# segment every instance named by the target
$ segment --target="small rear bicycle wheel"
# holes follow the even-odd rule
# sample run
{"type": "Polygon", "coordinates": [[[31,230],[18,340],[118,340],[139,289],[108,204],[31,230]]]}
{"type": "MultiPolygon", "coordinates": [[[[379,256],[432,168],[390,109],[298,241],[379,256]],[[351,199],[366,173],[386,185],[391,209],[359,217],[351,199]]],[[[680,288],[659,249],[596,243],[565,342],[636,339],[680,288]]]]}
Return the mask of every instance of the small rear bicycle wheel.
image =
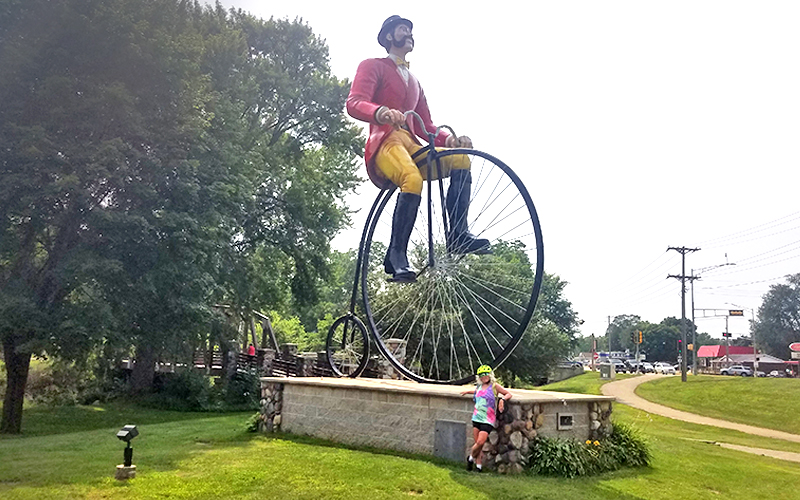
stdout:
{"type": "Polygon", "coordinates": [[[355,315],[347,315],[337,319],[329,328],[326,343],[326,353],[329,364],[334,374],[339,377],[357,377],[364,371],[369,359],[369,341],[366,326],[355,315]]]}
{"type": "Polygon", "coordinates": [[[408,247],[409,262],[418,271],[417,282],[410,284],[388,283],[382,262],[390,241],[396,193],[387,192],[373,217],[364,244],[365,257],[362,262],[362,291],[367,323],[380,351],[404,377],[420,382],[461,384],[471,381],[478,366],[486,364],[496,367],[505,361],[519,342],[528,326],[536,304],[543,277],[543,248],[541,228],[535,208],[527,190],[516,174],[504,163],[483,152],[466,149],[442,151],[440,160],[453,155],[464,155],[469,161],[472,181],[467,221],[470,233],[490,241],[492,253],[459,255],[448,251],[445,235],[445,219],[443,201],[449,188],[449,178],[424,184],[420,208],[408,247]],[[430,187],[432,200],[429,216],[427,198],[430,187]]]}

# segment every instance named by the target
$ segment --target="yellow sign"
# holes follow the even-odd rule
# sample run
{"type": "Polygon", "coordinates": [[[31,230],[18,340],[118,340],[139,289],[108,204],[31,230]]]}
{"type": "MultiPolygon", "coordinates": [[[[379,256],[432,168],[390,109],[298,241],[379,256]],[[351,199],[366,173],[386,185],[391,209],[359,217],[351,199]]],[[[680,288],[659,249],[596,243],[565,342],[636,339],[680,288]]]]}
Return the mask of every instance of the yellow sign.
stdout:
{"type": "Polygon", "coordinates": [[[687,348],[689,351],[693,351],[693,344],[689,343],[687,346],[687,348]]]}

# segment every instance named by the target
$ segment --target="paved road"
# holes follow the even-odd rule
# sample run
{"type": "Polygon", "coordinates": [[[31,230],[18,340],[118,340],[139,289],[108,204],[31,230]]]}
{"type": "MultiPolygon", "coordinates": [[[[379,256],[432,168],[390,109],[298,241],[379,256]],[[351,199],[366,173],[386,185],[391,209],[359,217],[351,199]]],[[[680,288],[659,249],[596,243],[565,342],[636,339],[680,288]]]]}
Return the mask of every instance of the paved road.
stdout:
{"type": "MultiPolygon", "coordinates": [[[[743,432],[748,434],[800,443],[800,435],[712,418],[686,412],[648,401],[636,395],[634,391],[637,386],[643,383],[663,376],[664,375],[647,374],[604,384],[601,389],[604,395],[616,397],[617,401],[647,412],[687,422],[724,428],[743,432]]],[[[796,462],[800,462],[800,453],[795,453],[748,447],[723,443],[711,443],[724,447],[796,462]]]]}

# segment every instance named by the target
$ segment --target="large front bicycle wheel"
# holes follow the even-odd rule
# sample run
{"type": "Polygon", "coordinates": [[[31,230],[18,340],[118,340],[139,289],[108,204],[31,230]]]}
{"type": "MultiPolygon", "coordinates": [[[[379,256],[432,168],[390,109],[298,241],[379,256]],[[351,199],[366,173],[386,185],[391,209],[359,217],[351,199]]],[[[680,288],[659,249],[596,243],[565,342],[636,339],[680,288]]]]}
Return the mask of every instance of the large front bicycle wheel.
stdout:
{"type": "Polygon", "coordinates": [[[408,260],[418,272],[417,282],[412,284],[389,283],[383,269],[383,261],[390,239],[396,193],[387,193],[372,220],[364,246],[365,257],[362,263],[362,292],[368,325],[382,354],[406,377],[419,382],[462,384],[471,381],[478,366],[486,364],[496,367],[506,360],[523,336],[534,310],[543,278],[543,249],[541,229],[535,208],[526,187],[509,167],[490,155],[474,150],[457,149],[441,152],[440,159],[462,154],[457,163],[469,161],[472,183],[467,218],[469,231],[477,237],[490,240],[492,254],[457,255],[448,251],[443,205],[450,182],[449,178],[425,183],[420,208],[409,243],[408,260]],[[429,185],[432,199],[430,215],[427,202],[429,185]]]}

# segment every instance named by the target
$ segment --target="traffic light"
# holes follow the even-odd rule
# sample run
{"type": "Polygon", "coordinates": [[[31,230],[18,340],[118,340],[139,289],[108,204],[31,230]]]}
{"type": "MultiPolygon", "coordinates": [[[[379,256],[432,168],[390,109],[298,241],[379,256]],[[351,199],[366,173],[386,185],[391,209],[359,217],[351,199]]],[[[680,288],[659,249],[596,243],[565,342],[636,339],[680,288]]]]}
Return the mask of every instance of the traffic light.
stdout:
{"type": "Polygon", "coordinates": [[[679,353],[682,352],[682,341],[683,340],[679,339],[677,341],[677,349],[679,353]]]}
{"type": "Polygon", "coordinates": [[[642,331],[638,331],[638,342],[640,345],[643,341],[643,333],[642,331]]]}
{"type": "Polygon", "coordinates": [[[636,344],[636,336],[635,332],[631,332],[631,339],[632,343],[636,344]]]}
{"type": "Polygon", "coordinates": [[[693,351],[693,346],[694,348],[693,344],[689,343],[687,346],[687,350],[692,351],[693,351]]]}

